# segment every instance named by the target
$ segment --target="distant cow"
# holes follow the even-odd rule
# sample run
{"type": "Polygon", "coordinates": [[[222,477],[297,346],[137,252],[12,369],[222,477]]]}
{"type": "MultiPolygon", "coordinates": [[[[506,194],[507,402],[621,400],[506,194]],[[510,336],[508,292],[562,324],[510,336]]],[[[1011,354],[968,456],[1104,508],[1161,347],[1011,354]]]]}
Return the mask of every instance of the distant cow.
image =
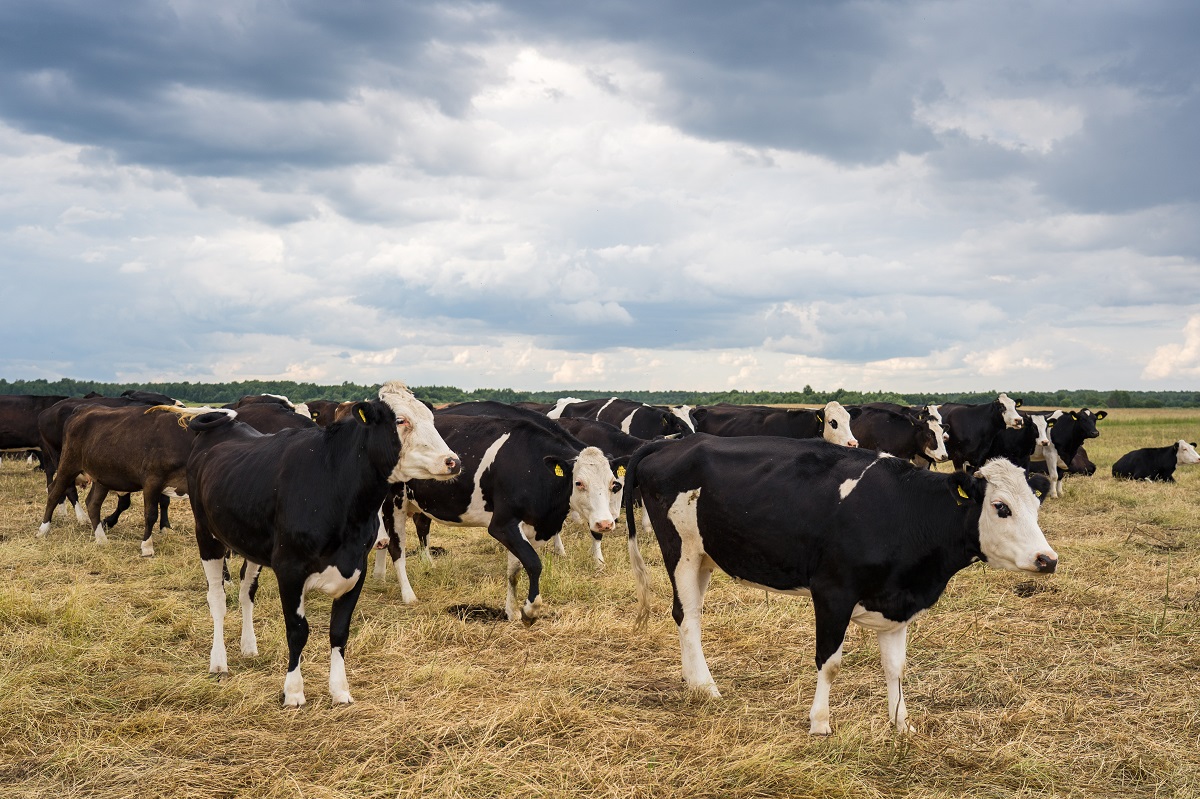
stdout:
{"type": "Polygon", "coordinates": [[[337,401],[321,399],[315,399],[305,403],[311,419],[317,424],[322,427],[326,427],[333,423],[337,409],[342,403],[337,401]]]}
{"type": "Polygon", "coordinates": [[[920,460],[921,464],[945,461],[948,457],[945,445],[944,432],[938,423],[928,414],[913,414],[907,411],[868,405],[861,408],[860,413],[852,422],[852,430],[860,448],[884,452],[915,463],[920,460]]]}
{"type": "Polygon", "coordinates": [[[697,407],[691,411],[697,432],[729,437],[754,436],[778,436],[801,439],[808,438],[822,438],[832,443],[853,447],[858,445],[852,430],[852,420],[862,412],[859,408],[846,409],[839,402],[831,401],[821,409],[789,409],[721,403],[717,405],[697,407]]]}
{"type": "MultiPolygon", "coordinates": [[[[601,534],[613,529],[623,482],[614,476],[609,460],[597,447],[576,448],[563,436],[526,421],[486,416],[458,416],[439,413],[435,417],[439,432],[462,457],[462,476],[448,484],[416,479],[406,483],[407,513],[412,515],[419,535],[427,535],[430,517],[444,524],[462,527],[483,527],[508,550],[506,613],[509,619],[533,623],[542,613],[543,605],[540,593],[541,561],[532,543],[548,541],[559,533],[569,512],[576,511],[591,532],[601,534]],[[529,578],[527,600],[518,608],[516,600],[516,579],[522,566],[529,578]]],[[[396,524],[396,534],[390,536],[389,553],[405,589],[403,524],[396,524]]],[[[415,599],[410,590],[404,601],[415,599]]]]}
{"type": "Polygon", "coordinates": [[[307,410],[303,405],[290,407],[282,404],[270,402],[255,402],[241,405],[237,410],[239,421],[250,425],[261,433],[272,434],[282,430],[295,428],[300,429],[314,428],[318,426],[311,418],[307,410]]]}
{"type": "Polygon", "coordinates": [[[51,406],[68,398],[64,396],[48,395],[0,395],[0,452],[36,452],[39,465],[41,461],[41,444],[37,424],[38,415],[51,406]]]}
{"type": "Polygon", "coordinates": [[[241,650],[244,655],[258,654],[253,624],[253,604],[260,568],[267,565],[275,571],[287,634],[289,657],[283,695],[284,707],[306,704],[299,660],[309,634],[304,595],[313,588],[331,595],[329,690],[335,704],[352,703],[343,660],[351,618],[362,585],[368,551],[381,542],[379,512],[390,483],[419,478],[446,480],[458,475],[460,462],[434,429],[432,414],[401,383],[387,383],[380,390],[380,400],[357,403],[349,417],[326,428],[290,429],[266,436],[222,413],[204,414],[189,424],[198,435],[188,462],[189,496],[196,522],[196,535],[208,587],[208,603],[214,626],[209,672],[228,672],[223,625],[226,607],[223,579],[227,548],[248,561],[239,590],[243,616],[241,650]]]}
{"type": "Polygon", "coordinates": [[[569,398],[560,401],[547,415],[551,418],[587,418],[608,422],[629,435],[648,440],[663,436],[691,434],[692,430],[683,420],[668,409],[630,400],[613,397],[608,399],[590,400],[573,400],[569,398]]]}
{"type": "Polygon", "coordinates": [[[1023,421],[1016,409],[1023,403],[1020,399],[1013,399],[1002,393],[991,403],[973,404],[943,403],[940,407],[943,425],[948,435],[947,450],[956,470],[977,468],[985,462],[997,435],[1006,428],[1017,429],[1022,427],[1023,421]]]}
{"type": "Polygon", "coordinates": [[[907,624],[935,603],[954,574],[978,559],[998,568],[1037,573],[1054,572],[1058,557],[1038,526],[1038,491],[1047,488],[1045,477],[1026,478],[1020,469],[1001,459],[986,463],[977,474],[926,472],[896,458],[865,450],[833,446],[824,441],[769,438],[721,438],[699,435],[669,446],[653,443],[636,453],[629,466],[625,501],[631,563],[638,584],[640,621],[648,614],[649,577],[637,546],[633,498],[640,495],[652,522],[673,590],[672,614],[679,628],[684,682],[692,689],[720,697],[701,647],[700,614],[712,571],[718,567],[740,583],[776,592],[811,596],[815,613],[817,686],[810,714],[810,734],[830,734],[828,693],[841,665],[843,640],[850,621],[877,633],[887,688],[889,716],[900,732],[911,730],[900,684],[905,665],[907,624]]]}
{"type": "Polygon", "coordinates": [[[141,554],[146,558],[154,555],[154,546],[151,537],[154,523],[160,513],[160,502],[164,496],[184,496],[187,492],[186,464],[195,435],[188,431],[177,407],[133,404],[120,407],[92,406],[79,408],[68,419],[64,429],[64,445],[54,479],[49,489],[43,519],[36,536],[43,537],[49,532],[54,511],[79,474],[85,473],[93,480],[86,504],[86,510],[97,544],[106,542],[107,520],[101,520],[101,508],[109,491],[122,492],[128,508],[128,492],[142,491],[145,512],[141,554]]]}
{"type": "Polygon", "coordinates": [[[1177,466],[1200,463],[1200,456],[1195,449],[1197,445],[1181,439],[1172,444],[1164,447],[1138,449],[1127,453],[1113,464],[1112,473],[1114,477],[1141,480],[1175,482],[1173,475],[1177,466]]]}

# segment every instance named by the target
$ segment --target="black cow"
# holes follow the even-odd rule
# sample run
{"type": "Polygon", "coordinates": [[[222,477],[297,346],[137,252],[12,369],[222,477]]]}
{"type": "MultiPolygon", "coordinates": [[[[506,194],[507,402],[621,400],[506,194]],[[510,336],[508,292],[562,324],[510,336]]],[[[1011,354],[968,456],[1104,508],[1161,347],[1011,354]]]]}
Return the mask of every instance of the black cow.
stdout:
{"type": "Polygon", "coordinates": [[[1001,457],[1007,459],[1023,469],[1029,469],[1033,458],[1046,459],[1044,454],[1051,445],[1050,431],[1055,422],[1045,412],[1037,413],[1018,411],[1022,421],[1021,428],[1005,428],[996,435],[986,458],[1001,457]]]}
{"type": "Polygon", "coordinates": [[[334,422],[336,413],[339,406],[344,403],[337,401],[322,399],[310,400],[305,404],[313,421],[322,427],[326,427],[334,422]]]}
{"type": "Polygon", "coordinates": [[[1089,458],[1085,448],[1080,446],[1068,467],[1068,474],[1084,476],[1091,476],[1095,474],[1097,467],[1089,458]]]}
{"type": "Polygon", "coordinates": [[[1076,411],[1057,411],[1048,417],[1054,422],[1050,432],[1051,443],[1055,452],[1053,456],[1045,458],[1048,464],[1053,459],[1058,466],[1049,475],[1051,482],[1051,497],[1061,497],[1063,492],[1063,480],[1079,449],[1086,440],[1099,437],[1098,422],[1108,416],[1106,411],[1093,412],[1086,408],[1076,411]]]}
{"type": "Polygon", "coordinates": [[[639,438],[650,440],[661,436],[690,434],[693,430],[681,418],[668,409],[621,398],[613,397],[608,399],[588,400],[562,399],[546,414],[550,418],[586,418],[609,422],[624,432],[639,438]]]}
{"type": "Polygon", "coordinates": [[[38,431],[37,422],[40,413],[68,397],[53,395],[0,395],[0,452],[35,452],[40,466],[42,462],[40,436],[38,431]]]}
{"type": "Polygon", "coordinates": [[[1180,439],[1173,444],[1163,447],[1138,449],[1127,453],[1117,460],[1112,467],[1113,477],[1141,480],[1175,482],[1173,475],[1177,466],[1200,463],[1200,455],[1196,450],[1196,444],[1180,439]]]}
{"type": "Polygon", "coordinates": [[[859,414],[852,422],[852,431],[859,447],[889,454],[922,465],[946,460],[948,456],[945,446],[945,434],[939,424],[927,413],[915,414],[900,406],[895,406],[898,410],[876,404],[862,406],[859,414]]]}
{"type": "Polygon", "coordinates": [[[351,616],[366,572],[368,551],[382,541],[378,514],[391,482],[420,478],[446,481],[459,473],[459,460],[436,432],[431,415],[401,383],[385,383],[378,400],[357,403],[351,415],[327,428],[291,429],[267,436],[221,411],[197,416],[188,426],[198,434],[188,461],[188,493],[195,518],[197,541],[208,585],[208,604],[215,628],[209,670],[213,673],[228,672],[223,625],[226,608],[223,580],[227,548],[248,561],[240,587],[243,621],[241,654],[258,654],[252,616],[259,571],[265,565],[275,570],[287,633],[289,658],[283,693],[284,706],[299,706],[306,703],[299,659],[309,634],[303,597],[314,588],[334,597],[331,611],[329,688],[334,703],[352,703],[345,671],[344,654],[351,616]]]}
{"type": "Polygon", "coordinates": [[[262,433],[271,434],[287,429],[305,429],[317,427],[317,423],[312,419],[304,406],[292,406],[274,402],[261,401],[243,404],[237,409],[238,419],[262,433]]]}
{"type": "MultiPolygon", "coordinates": [[[[446,484],[420,479],[406,482],[406,514],[411,514],[419,536],[427,536],[430,517],[444,524],[463,527],[483,527],[508,550],[506,613],[509,619],[532,623],[541,615],[543,606],[539,585],[541,561],[531,542],[546,542],[559,533],[569,512],[576,511],[594,534],[612,530],[619,507],[618,500],[622,487],[605,455],[596,447],[575,448],[561,430],[559,435],[527,421],[485,416],[457,416],[439,413],[434,416],[440,434],[462,456],[462,477],[446,484]],[[519,610],[516,605],[516,580],[522,566],[529,578],[529,596],[519,610]]],[[[404,525],[399,523],[389,537],[389,556],[395,566],[406,602],[415,600],[404,572],[404,525]]]]}
{"type": "Polygon", "coordinates": [[[939,408],[947,435],[947,451],[957,470],[976,468],[985,462],[997,435],[1006,428],[1019,429],[1024,423],[1016,409],[1023,403],[1020,399],[1012,399],[1002,393],[991,403],[973,404],[943,403],[939,408]]]}
{"type": "Polygon", "coordinates": [[[852,420],[861,413],[861,409],[846,409],[839,402],[831,401],[822,409],[789,409],[724,403],[696,408],[690,412],[697,432],[729,437],[752,436],[778,436],[801,439],[810,438],[822,438],[833,443],[852,447],[857,445],[852,429],[852,420]]]}
{"type": "Polygon", "coordinates": [[[952,575],[978,559],[1003,569],[1045,573],[1054,571],[1058,558],[1038,526],[1038,495],[1048,485],[1044,477],[1027,478],[1020,469],[1001,459],[984,464],[978,475],[925,471],[897,458],[819,441],[772,438],[719,438],[699,435],[667,447],[654,442],[636,453],[629,466],[625,501],[631,563],[638,583],[640,622],[648,615],[649,578],[637,546],[633,498],[640,495],[652,521],[673,589],[672,615],[679,626],[684,681],[692,688],[719,697],[701,648],[699,615],[712,571],[718,567],[740,582],[780,593],[811,595],[815,612],[817,688],[810,714],[810,733],[829,734],[829,690],[840,667],[844,635],[850,621],[877,633],[887,685],[889,716],[901,732],[910,730],[900,684],[904,668],[907,623],[937,601],[952,575]]]}

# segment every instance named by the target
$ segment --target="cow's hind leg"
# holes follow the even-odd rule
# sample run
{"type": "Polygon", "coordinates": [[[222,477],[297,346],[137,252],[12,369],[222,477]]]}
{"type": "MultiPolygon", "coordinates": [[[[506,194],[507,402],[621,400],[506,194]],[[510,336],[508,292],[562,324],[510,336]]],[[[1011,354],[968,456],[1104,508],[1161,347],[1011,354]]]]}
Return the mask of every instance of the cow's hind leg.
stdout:
{"type": "Polygon", "coordinates": [[[159,517],[159,500],[161,496],[161,488],[156,486],[145,486],[143,492],[144,514],[144,521],[143,537],[140,547],[142,557],[152,557],[155,553],[152,538],[153,528],[159,517]]]}
{"type": "Polygon", "coordinates": [[[258,586],[258,580],[261,569],[260,565],[244,560],[239,581],[239,603],[242,615],[242,631],[240,643],[240,651],[243,656],[258,656],[256,636],[253,623],[254,603],[258,586]]]}
{"type": "Polygon", "coordinates": [[[667,522],[655,526],[656,534],[662,529],[659,541],[674,591],[672,614],[678,626],[681,650],[683,680],[690,688],[716,698],[721,697],[704,657],[701,639],[701,616],[704,599],[715,564],[704,551],[696,511],[700,490],[681,493],[667,512],[667,522]],[[675,542],[667,541],[674,532],[675,542]]]}
{"type": "Polygon", "coordinates": [[[106,531],[107,527],[101,518],[101,512],[104,501],[109,493],[109,489],[94,480],[92,486],[89,491],[86,502],[86,508],[89,522],[94,530],[94,537],[97,544],[107,543],[106,531]]]}
{"type": "Polygon", "coordinates": [[[813,703],[810,710],[810,735],[831,735],[829,696],[833,681],[840,670],[842,659],[842,648],[846,630],[852,614],[853,605],[842,602],[833,601],[813,590],[813,602],[815,614],[817,683],[813,703]]]}
{"type": "Polygon", "coordinates": [[[221,675],[228,673],[227,655],[224,640],[224,620],[226,612],[226,600],[223,577],[225,565],[224,550],[220,548],[215,558],[206,557],[202,547],[202,564],[207,583],[207,601],[213,623],[213,639],[210,654],[209,673],[221,675]]]}
{"type": "Polygon", "coordinates": [[[345,667],[345,648],[348,641],[351,618],[363,584],[365,580],[365,568],[354,587],[332,602],[330,625],[330,654],[329,687],[332,700],[335,704],[349,704],[354,701],[349,690],[345,667]]]}
{"type": "Polygon", "coordinates": [[[907,622],[898,622],[887,619],[877,612],[867,611],[860,606],[856,606],[852,616],[854,623],[862,628],[873,630],[876,634],[879,645],[881,661],[887,687],[889,719],[894,723],[898,732],[905,733],[911,732],[915,729],[908,721],[908,716],[903,695],[902,683],[906,660],[907,622]]]}
{"type": "Polygon", "coordinates": [[[117,523],[120,517],[131,505],[131,498],[129,493],[122,493],[117,496],[116,505],[112,513],[102,520],[106,529],[112,529],[117,523]]]}

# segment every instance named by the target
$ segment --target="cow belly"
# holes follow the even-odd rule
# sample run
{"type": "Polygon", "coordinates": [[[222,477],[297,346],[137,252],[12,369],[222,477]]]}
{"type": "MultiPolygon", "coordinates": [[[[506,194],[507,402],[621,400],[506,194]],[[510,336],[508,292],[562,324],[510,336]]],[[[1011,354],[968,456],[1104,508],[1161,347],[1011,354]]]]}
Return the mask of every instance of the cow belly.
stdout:
{"type": "Polygon", "coordinates": [[[314,589],[329,595],[336,599],[351,590],[357,583],[361,574],[361,569],[355,569],[349,577],[343,575],[336,566],[331,565],[319,573],[310,574],[305,580],[303,588],[304,593],[314,589]]]}
{"type": "Polygon", "coordinates": [[[745,587],[762,590],[774,593],[786,595],[799,596],[811,598],[811,593],[809,589],[800,587],[788,589],[774,587],[757,583],[739,578],[733,577],[733,581],[737,584],[745,587]]]}

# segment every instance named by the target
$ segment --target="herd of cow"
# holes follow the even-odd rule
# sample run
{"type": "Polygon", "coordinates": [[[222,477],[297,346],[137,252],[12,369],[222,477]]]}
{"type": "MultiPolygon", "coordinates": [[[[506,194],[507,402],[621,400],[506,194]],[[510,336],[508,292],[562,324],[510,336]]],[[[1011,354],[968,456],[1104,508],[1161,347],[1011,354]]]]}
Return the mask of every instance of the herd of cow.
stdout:
{"type": "MultiPolygon", "coordinates": [[[[1007,570],[1053,573],[1059,560],[1037,523],[1040,502],[1060,495],[1067,472],[1093,473],[1082,443],[1096,436],[1104,411],[1027,412],[1003,393],[990,403],[910,407],[881,402],[847,407],[832,401],[819,410],[727,405],[660,407],[617,398],[549,404],[473,402],[432,409],[400,382],[389,382],[370,401],[293,404],[281,396],[250,396],[222,408],[189,408],[167,396],[134,390],[118,398],[0,396],[0,451],[31,450],[46,471],[47,499],[38,537],[48,535],[56,508],[66,501],[102,543],[136,490],[144,497],[142,556],[153,556],[153,526],[168,529],[169,498],[189,498],[214,627],[209,672],[228,672],[224,633],[226,565],[230,552],[244,558],[239,587],[242,655],[257,655],[252,611],[261,567],[276,573],[290,654],[282,698],[286,707],[305,704],[300,657],[308,637],[304,595],[314,588],[331,595],[329,691],[335,703],[351,703],[344,658],[350,621],[374,549],[380,578],[392,562],[406,604],[417,600],[407,576],[405,519],[412,518],[425,554],[430,523],[483,527],[508,550],[506,616],[532,623],[543,613],[537,544],[563,545],[558,535],[569,515],[581,519],[593,537],[593,558],[603,564],[600,542],[624,511],[641,623],[649,614],[649,577],[636,540],[638,523],[658,540],[673,592],[672,614],[679,628],[683,678],[689,687],[719,697],[700,645],[700,612],[712,571],[718,567],[739,582],[777,592],[810,596],[815,610],[817,687],[810,713],[810,732],[829,734],[829,689],[840,667],[843,639],[851,621],[877,634],[887,687],[889,717],[900,731],[911,730],[901,689],[908,623],[936,603],[952,575],[976,560],[1007,570]],[[102,518],[102,502],[113,491],[119,495],[115,512],[102,518]],[[75,482],[84,475],[92,484],[83,506],[75,482]],[[524,569],[529,593],[518,601],[517,580],[524,569]],[[949,459],[952,473],[929,468],[949,459]]],[[[1200,462],[1194,446],[1182,440],[1169,447],[1136,450],[1116,461],[1114,476],[1170,481],[1177,464],[1200,462]]]]}

